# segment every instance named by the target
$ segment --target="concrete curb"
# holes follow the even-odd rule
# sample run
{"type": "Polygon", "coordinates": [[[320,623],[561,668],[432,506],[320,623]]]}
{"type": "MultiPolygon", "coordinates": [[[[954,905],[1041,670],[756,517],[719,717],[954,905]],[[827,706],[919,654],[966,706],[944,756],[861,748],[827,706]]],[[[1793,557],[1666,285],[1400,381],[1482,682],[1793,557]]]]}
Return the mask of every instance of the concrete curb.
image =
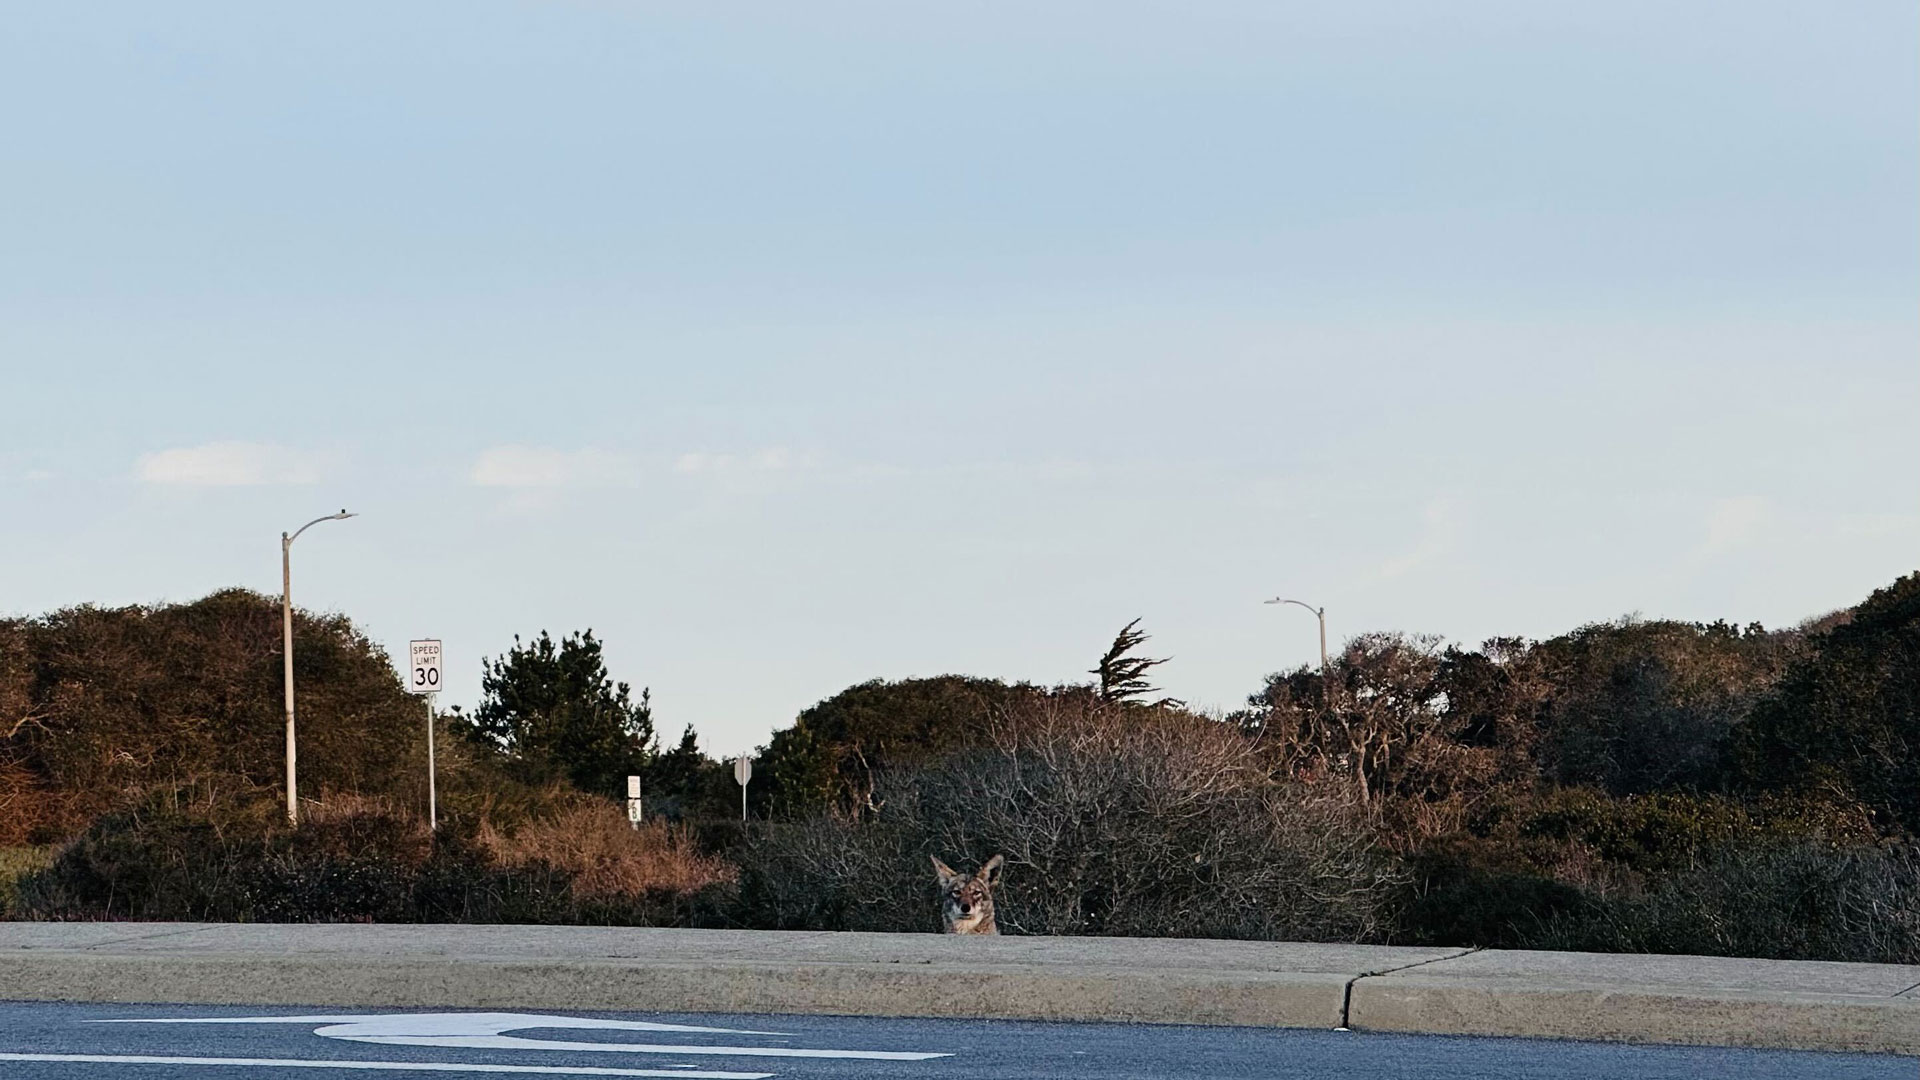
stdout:
{"type": "Polygon", "coordinates": [[[1634,956],[1489,950],[1357,981],[1350,998],[1350,1026],[1365,1030],[1920,1054],[1920,997],[1913,993],[1920,968],[1909,966],[1665,956],[1634,956]]]}
{"type": "Polygon", "coordinates": [[[1177,1023],[1540,1037],[1920,1054],[1920,967],[1158,939],[1038,938],[969,939],[928,935],[822,934],[572,927],[121,924],[0,924],[0,999],[246,1005],[783,1013],[1177,1023]]]}
{"type": "Polygon", "coordinates": [[[1792,994],[1709,995],[1696,992],[1622,991],[1615,989],[1491,989],[1468,980],[1433,980],[1418,986],[1384,980],[1357,985],[1351,1025],[1356,1030],[1441,1034],[1509,1036],[1633,1042],[1920,1054],[1920,1008],[1896,1000],[1792,994]]]}
{"type": "Polygon", "coordinates": [[[1032,972],[970,965],[924,966],[690,964],[579,960],[547,963],[490,959],[419,961],[223,957],[140,957],[54,953],[0,960],[0,998],[17,1000],[372,1007],[434,1007],[501,1010],[633,1010],[1065,1020],[1331,1028],[1339,1026],[1345,976],[1283,973],[1210,976],[1176,972],[1150,979],[1084,971],[1032,972]]]}

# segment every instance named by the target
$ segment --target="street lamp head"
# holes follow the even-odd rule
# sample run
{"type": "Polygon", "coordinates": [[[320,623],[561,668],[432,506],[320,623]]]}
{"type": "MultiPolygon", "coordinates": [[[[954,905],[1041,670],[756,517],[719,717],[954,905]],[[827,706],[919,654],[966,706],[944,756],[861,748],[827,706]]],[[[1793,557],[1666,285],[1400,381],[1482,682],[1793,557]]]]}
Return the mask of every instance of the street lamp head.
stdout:
{"type": "Polygon", "coordinates": [[[1278,597],[1263,602],[1268,605],[1292,604],[1303,608],[1317,615],[1322,615],[1325,610],[1299,600],[1278,597]]]}
{"type": "Polygon", "coordinates": [[[304,525],[289,536],[283,532],[282,537],[283,544],[288,546],[310,527],[323,521],[336,520],[344,520],[358,515],[348,511],[343,508],[338,513],[317,518],[304,525]]]}

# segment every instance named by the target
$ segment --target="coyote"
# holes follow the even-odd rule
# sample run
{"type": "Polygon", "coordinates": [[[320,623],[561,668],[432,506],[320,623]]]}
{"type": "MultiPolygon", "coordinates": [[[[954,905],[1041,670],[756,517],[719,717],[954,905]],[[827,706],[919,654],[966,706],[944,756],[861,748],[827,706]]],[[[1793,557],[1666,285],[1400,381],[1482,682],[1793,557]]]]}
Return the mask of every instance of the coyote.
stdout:
{"type": "Polygon", "coordinates": [[[936,857],[931,860],[939,882],[944,933],[998,935],[992,890],[999,880],[1003,856],[996,853],[974,874],[962,876],[936,857]]]}

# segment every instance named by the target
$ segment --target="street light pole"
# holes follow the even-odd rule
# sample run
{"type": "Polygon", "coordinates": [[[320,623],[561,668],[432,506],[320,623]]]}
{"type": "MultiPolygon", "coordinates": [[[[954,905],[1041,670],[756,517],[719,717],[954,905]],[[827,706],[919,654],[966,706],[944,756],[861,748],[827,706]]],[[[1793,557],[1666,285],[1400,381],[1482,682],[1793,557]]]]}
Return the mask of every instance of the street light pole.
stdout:
{"type": "Polygon", "coordinates": [[[308,528],[323,521],[347,519],[356,515],[343,509],[338,513],[314,519],[291,534],[283,532],[281,538],[283,562],[283,657],[286,765],[287,813],[289,825],[297,825],[296,743],[292,635],[292,612],[290,594],[290,551],[293,541],[308,528]]]}
{"type": "Polygon", "coordinates": [[[1302,607],[1316,615],[1319,625],[1319,635],[1320,655],[1323,679],[1323,706],[1330,700],[1330,672],[1327,651],[1325,613],[1324,607],[1315,607],[1301,601],[1276,597],[1263,603],[1271,605],[1290,604],[1302,607]]]}

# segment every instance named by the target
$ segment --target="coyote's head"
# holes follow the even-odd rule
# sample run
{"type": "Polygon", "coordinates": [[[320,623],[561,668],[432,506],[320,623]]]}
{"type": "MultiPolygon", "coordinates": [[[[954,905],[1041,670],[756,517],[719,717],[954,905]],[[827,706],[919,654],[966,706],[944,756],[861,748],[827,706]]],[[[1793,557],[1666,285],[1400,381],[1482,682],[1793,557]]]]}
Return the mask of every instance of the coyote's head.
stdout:
{"type": "Polygon", "coordinates": [[[931,860],[939,882],[944,933],[952,934],[997,934],[992,888],[998,883],[1003,857],[997,853],[974,874],[964,875],[957,873],[936,857],[931,860]]]}

